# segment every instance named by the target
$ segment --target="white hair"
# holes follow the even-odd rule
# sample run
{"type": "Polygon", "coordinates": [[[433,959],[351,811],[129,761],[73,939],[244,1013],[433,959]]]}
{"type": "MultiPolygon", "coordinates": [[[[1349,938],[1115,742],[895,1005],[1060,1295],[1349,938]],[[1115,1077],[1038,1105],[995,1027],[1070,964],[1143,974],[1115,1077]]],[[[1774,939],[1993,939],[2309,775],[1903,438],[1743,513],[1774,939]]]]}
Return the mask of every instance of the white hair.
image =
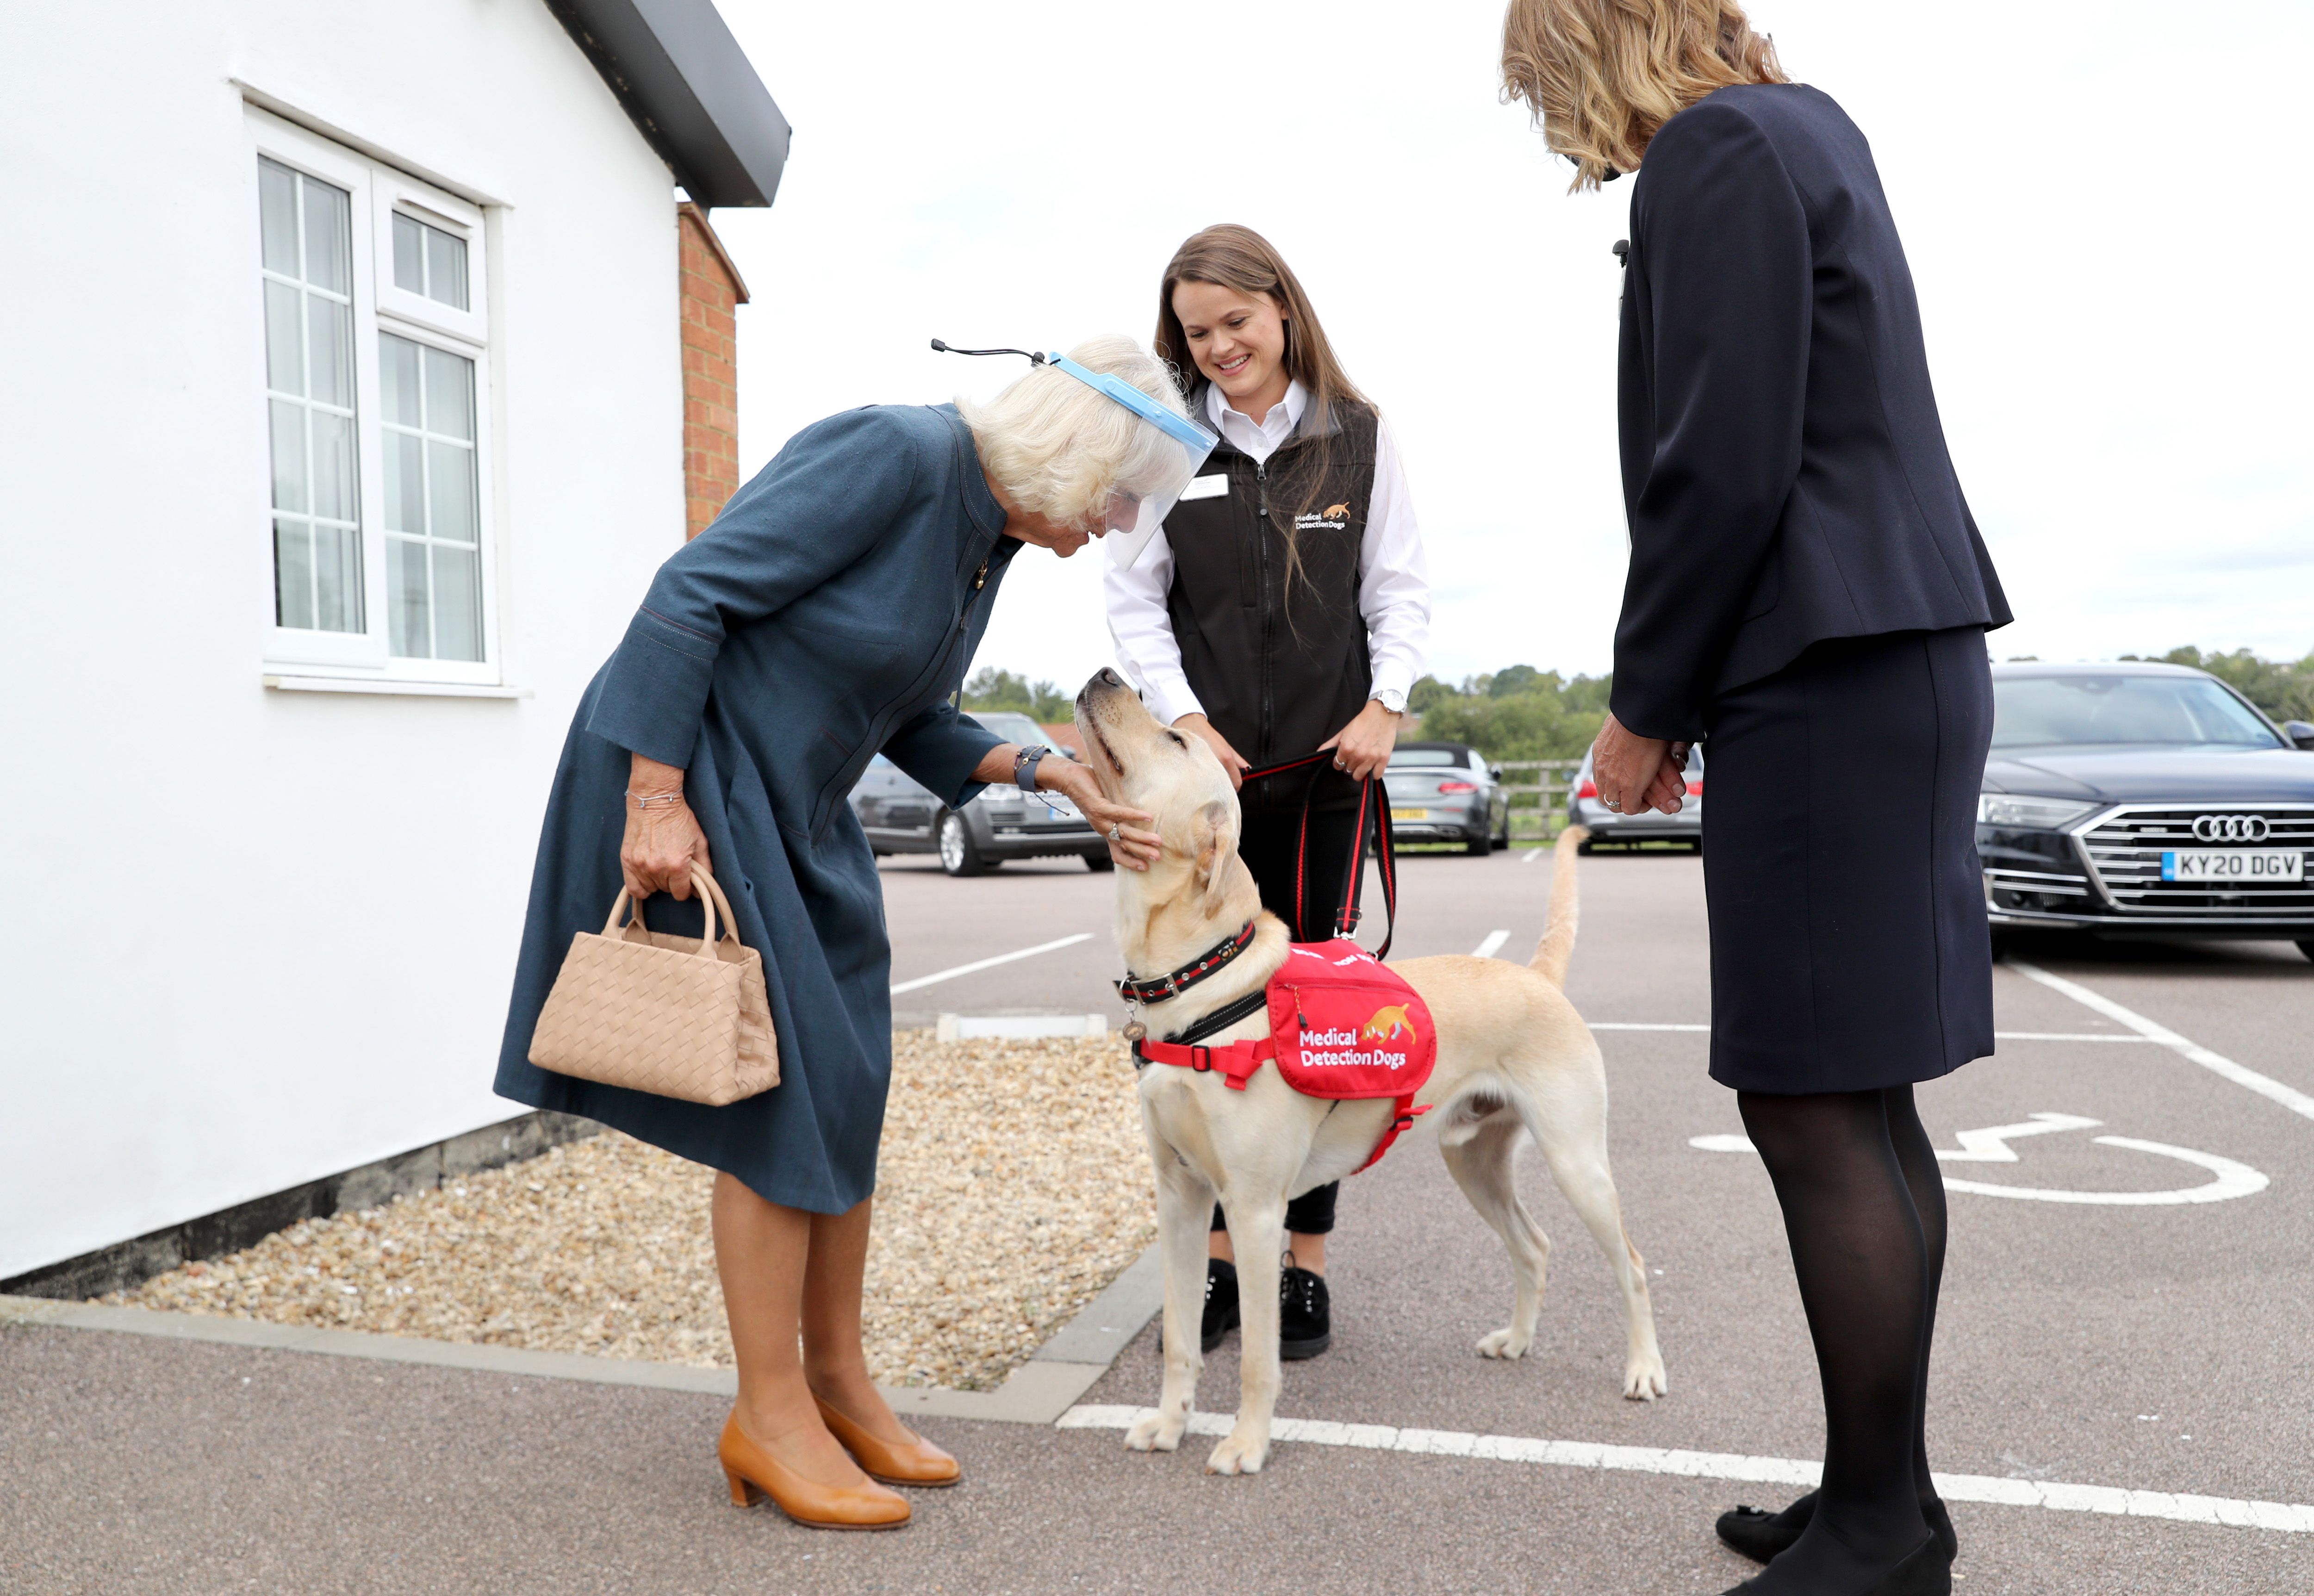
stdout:
{"type": "MultiPolygon", "coordinates": [[[[1064,371],[1040,364],[1015,381],[984,405],[958,396],[956,407],[972,432],[984,467],[1015,507],[1064,525],[1081,525],[1104,514],[1112,492],[1164,481],[1179,467],[1180,446],[1118,402],[1064,371]]],[[[1114,374],[1180,415],[1188,410],[1170,367],[1121,334],[1088,339],[1069,351],[1067,357],[1096,373],[1114,374]]]]}

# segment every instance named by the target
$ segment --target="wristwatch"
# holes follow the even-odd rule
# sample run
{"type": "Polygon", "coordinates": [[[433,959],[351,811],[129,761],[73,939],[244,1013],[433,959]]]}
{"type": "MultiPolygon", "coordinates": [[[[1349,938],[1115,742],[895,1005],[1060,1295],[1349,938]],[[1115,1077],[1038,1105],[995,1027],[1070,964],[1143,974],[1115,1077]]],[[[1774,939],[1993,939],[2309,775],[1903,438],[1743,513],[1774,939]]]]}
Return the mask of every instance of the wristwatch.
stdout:
{"type": "Polygon", "coordinates": [[[1037,768],[1039,761],[1053,751],[1046,745],[1029,745],[1020,749],[1015,755],[1013,776],[1015,783],[1023,793],[1033,793],[1037,791],[1037,768]]]}
{"type": "Polygon", "coordinates": [[[1387,711],[1395,715],[1402,715],[1406,710],[1406,694],[1396,688],[1384,688],[1374,691],[1371,696],[1373,701],[1379,702],[1387,711]]]}

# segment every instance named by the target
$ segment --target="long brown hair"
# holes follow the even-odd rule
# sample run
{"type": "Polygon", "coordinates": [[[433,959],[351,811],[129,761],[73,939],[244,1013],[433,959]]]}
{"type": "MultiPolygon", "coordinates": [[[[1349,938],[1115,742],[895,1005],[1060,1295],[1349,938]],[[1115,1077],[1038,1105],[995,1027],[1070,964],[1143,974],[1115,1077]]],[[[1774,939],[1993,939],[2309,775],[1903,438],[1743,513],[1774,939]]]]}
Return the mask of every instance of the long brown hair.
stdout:
{"type": "Polygon", "coordinates": [[[1501,65],[1504,101],[1525,102],[1551,151],[1573,160],[1578,171],[1570,189],[1595,188],[1611,172],[1636,171],[1652,137],[1666,121],[1718,89],[1736,84],[1788,82],[1769,37],[1753,31],[1737,0],[1511,0],[1505,17],[1501,65]]]}
{"type": "MultiPolygon", "coordinates": [[[[1307,511],[1324,490],[1336,405],[1345,401],[1370,410],[1375,409],[1345,373],[1301,284],[1274,246],[1249,226],[1223,223],[1204,228],[1183,242],[1167,265],[1161,283],[1153,353],[1173,365],[1185,390],[1192,389],[1197,368],[1171,296],[1182,281],[1201,282],[1271,299],[1285,317],[1284,364],[1290,378],[1302,384],[1309,398],[1300,431],[1313,443],[1312,467],[1305,474],[1304,499],[1296,511],[1307,511]]],[[[1303,572],[1294,514],[1276,519],[1286,546],[1285,601],[1289,614],[1294,581],[1303,572]]]]}

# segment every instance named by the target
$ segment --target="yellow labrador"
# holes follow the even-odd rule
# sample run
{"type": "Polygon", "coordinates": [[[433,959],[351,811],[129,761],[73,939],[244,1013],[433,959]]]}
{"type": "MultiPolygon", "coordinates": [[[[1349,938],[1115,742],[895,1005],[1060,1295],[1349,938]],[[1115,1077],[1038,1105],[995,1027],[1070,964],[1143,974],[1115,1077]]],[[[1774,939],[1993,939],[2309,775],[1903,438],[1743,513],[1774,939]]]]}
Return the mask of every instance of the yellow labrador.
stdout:
{"type": "MultiPolygon", "coordinates": [[[[1624,1232],[1606,1149],[1607,1086],[1597,1045],[1559,988],[1577,934],[1576,831],[1559,841],[1546,929],[1531,967],[1466,956],[1435,957],[1393,964],[1430,1008],[1439,1035],[1436,1065],[1419,1096],[1453,1178],[1507,1247],[1515,1286],[1511,1324],[1478,1342],[1481,1355],[1516,1360],[1532,1343],[1550,1243],[1515,1192],[1514,1161],[1525,1136],[1540,1144],[1560,1189],[1606,1254],[1624,1296],[1627,1345],[1623,1394],[1648,1401],[1668,1389],[1641,1257],[1624,1232]]],[[[1234,1091],[1217,1074],[1153,1064],[1142,1071],[1138,1095],[1155,1173],[1164,1284],[1164,1380],[1159,1407],[1128,1430],[1128,1447],[1174,1451],[1188,1426],[1202,1362],[1199,1339],[1209,1215],[1218,1195],[1241,1270],[1242,1387],[1235,1425],[1208,1457],[1209,1473],[1254,1473],[1265,1464],[1279,1383],[1279,1265],[1288,1198],[1358,1169],[1381,1137],[1393,1107],[1389,1098],[1331,1102],[1296,1094],[1268,1067],[1234,1091]]],[[[1160,726],[1113,671],[1100,671],[1076,698],[1076,723],[1106,796],[1155,816],[1164,855],[1149,871],[1117,871],[1115,937],[1130,974],[1146,979],[1187,966],[1256,920],[1253,943],[1216,974],[1144,1013],[1150,1036],[1163,1040],[1263,986],[1287,957],[1288,928],[1261,909],[1255,882],[1236,851],[1240,808],[1227,775],[1205,741],[1160,726]]],[[[1217,1045],[1263,1035],[1267,1018],[1260,1011],[1206,1039],[1217,1045]]]]}

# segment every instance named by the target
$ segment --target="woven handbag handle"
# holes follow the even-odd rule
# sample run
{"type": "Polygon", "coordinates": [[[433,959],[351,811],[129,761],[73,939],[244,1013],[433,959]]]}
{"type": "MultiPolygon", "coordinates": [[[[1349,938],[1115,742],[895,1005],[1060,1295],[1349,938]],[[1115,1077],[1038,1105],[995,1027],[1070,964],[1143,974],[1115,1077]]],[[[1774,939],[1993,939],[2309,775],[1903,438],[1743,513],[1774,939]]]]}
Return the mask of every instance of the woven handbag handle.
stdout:
{"type": "MultiPolygon", "coordinates": [[[[732,925],[731,912],[727,899],[711,875],[693,863],[690,878],[699,895],[704,917],[703,933],[698,952],[703,957],[716,957],[717,928],[716,914],[720,907],[728,930],[732,925]]],[[[623,885],[614,903],[603,933],[606,937],[622,935],[622,917],[632,911],[628,928],[648,930],[643,921],[640,900],[633,900],[623,885]]]]}

